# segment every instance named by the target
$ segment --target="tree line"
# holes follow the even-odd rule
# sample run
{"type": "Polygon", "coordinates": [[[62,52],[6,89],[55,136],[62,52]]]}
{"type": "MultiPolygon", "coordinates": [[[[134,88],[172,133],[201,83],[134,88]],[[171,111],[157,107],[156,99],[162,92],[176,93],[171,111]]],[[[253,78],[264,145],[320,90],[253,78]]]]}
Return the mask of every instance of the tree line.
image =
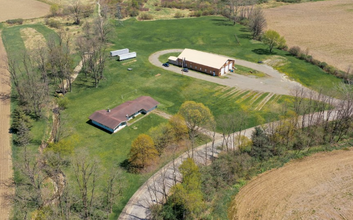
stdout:
{"type": "MultiPolygon", "coordinates": [[[[298,89],[293,92],[295,98],[293,112],[284,107],[283,112],[288,113],[281,120],[256,127],[253,132],[250,139],[244,137],[231,139],[238,148],[221,147],[222,151],[218,157],[214,157],[211,165],[196,163],[191,156],[183,162],[179,168],[182,177],[176,179],[170,191],[161,203],[151,204],[149,219],[223,219],[227,218],[227,204],[233,196],[245,182],[255,175],[268,169],[279,166],[293,158],[298,158],[319,150],[330,150],[339,148],[342,141],[349,141],[353,136],[353,97],[349,87],[341,85],[329,96],[323,95],[322,91],[314,92],[298,89]],[[341,97],[338,100],[332,97],[341,97]]],[[[236,125],[239,131],[235,135],[242,136],[243,125],[239,121],[236,125]]],[[[233,116],[227,115],[222,121],[231,121],[233,116]]],[[[231,135],[235,132],[225,132],[226,136],[231,135]]]]}

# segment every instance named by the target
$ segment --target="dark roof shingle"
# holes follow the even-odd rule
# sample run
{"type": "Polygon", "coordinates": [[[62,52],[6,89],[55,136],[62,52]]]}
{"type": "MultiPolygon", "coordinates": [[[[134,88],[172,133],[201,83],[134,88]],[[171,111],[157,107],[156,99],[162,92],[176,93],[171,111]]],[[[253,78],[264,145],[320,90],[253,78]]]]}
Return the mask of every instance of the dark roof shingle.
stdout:
{"type": "Polygon", "coordinates": [[[106,110],[100,110],[93,113],[89,118],[90,119],[99,123],[109,128],[114,129],[122,122],[127,121],[127,116],[130,116],[136,113],[141,110],[145,110],[147,111],[151,109],[159,104],[159,102],[148,96],[142,96],[132,101],[128,101],[114,108],[109,112],[106,110]]]}

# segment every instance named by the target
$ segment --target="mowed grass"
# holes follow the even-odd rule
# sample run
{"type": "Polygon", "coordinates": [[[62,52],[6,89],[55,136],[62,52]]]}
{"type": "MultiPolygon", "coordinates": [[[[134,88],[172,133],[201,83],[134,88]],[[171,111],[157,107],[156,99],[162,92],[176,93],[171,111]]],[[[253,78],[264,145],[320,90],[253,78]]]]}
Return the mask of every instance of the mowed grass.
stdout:
{"type": "Polygon", "coordinates": [[[24,28],[32,28],[42,34],[47,41],[54,37],[54,40],[58,40],[58,35],[56,32],[49,28],[43,25],[39,24],[29,24],[27,25],[16,26],[5,28],[3,29],[2,34],[2,39],[7,52],[8,57],[18,57],[22,55],[26,50],[25,46],[20,33],[20,30],[24,28]]]}
{"type": "Polygon", "coordinates": [[[250,34],[245,26],[237,25],[233,26],[233,24],[223,17],[211,16],[207,17],[178,19],[172,20],[164,20],[141,22],[134,19],[125,20],[123,24],[117,27],[117,34],[113,43],[117,46],[113,48],[122,48],[129,47],[132,51],[136,51],[142,62],[148,62],[147,59],[150,54],[159,50],[177,48],[190,48],[220,54],[255,62],[268,59],[275,55],[282,56],[289,61],[285,65],[277,68],[282,72],[306,86],[315,89],[319,87],[331,88],[333,83],[342,82],[339,79],[324,72],[320,68],[298,59],[284,51],[276,50],[271,54],[269,54],[267,46],[259,42],[254,41],[250,41],[250,34]],[[238,38],[240,44],[236,41],[235,34],[238,38]]]}
{"type": "MultiPolygon", "coordinates": [[[[61,113],[66,122],[66,128],[79,136],[80,140],[77,148],[86,148],[92,157],[97,157],[106,170],[119,166],[127,159],[132,141],[141,133],[145,133],[151,128],[167,121],[157,115],[151,114],[129,127],[123,129],[115,134],[109,134],[91,125],[88,121],[88,117],[95,111],[102,109],[112,108],[126,101],[145,95],[151,96],[161,103],[158,108],[170,114],[177,113],[182,103],[189,100],[200,102],[209,107],[216,118],[222,115],[232,113],[249,115],[247,122],[248,127],[254,126],[270,119],[274,120],[279,117],[278,113],[282,103],[292,102],[293,98],[286,96],[271,98],[261,111],[257,111],[254,103],[258,104],[268,96],[254,92],[244,91],[237,93],[231,88],[177,74],[149,64],[148,58],[152,53],[161,50],[175,48],[191,48],[235,57],[252,61],[263,60],[270,56],[266,52],[266,46],[258,43],[254,44],[249,40],[249,33],[242,26],[234,26],[224,18],[218,17],[201,17],[203,18],[160,21],[140,22],[133,19],[125,21],[123,26],[116,26],[117,34],[111,41],[113,45],[109,49],[127,48],[137,52],[136,63],[130,60],[119,62],[114,58],[109,58],[106,63],[106,68],[104,74],[105,79],[101,81],[98,88],[94,88],[92,79],[80,74],[73,84],[73,91],[67,95],[69,100],[68,109],[61,113]],[[234,32],[240,40],[240,45],[235,41],[234,32]],[[132,72],[126,69],[132,67],[132,72]]],[[[127,182],[122,197],[114,208],[114,213],[110,219],[116,219],[131,196],[153,172],[142,175],[131,174],[124,171],[123,176],[127,182]]],[[[9,28],[4,41],[10,52],[18,50],[24,47],[22,40],[17,38],[16,32],[20,38],[19,27],[9,28]],[[11,47],[16,46],[16,50],[11,47]]],[[[311,66],[292,57],[281,51],[276,51],[277,55],[282,53],[289,61],[289,67],[301,66],[311,66]]],[[[316,82],[323,79],[323,84],[328,84],[335,80],[317,68],[314,73],[320,76],[316,82]]],[[[308,77],[293,70],[293,75],[305,81],[308,77]]],[[[290,72],[289,68],[285,70],[290,72]]],[[[306,71],[304,67],[302,71],[306,71]]]]}
{"type": "MultiPolygon", "coordinates": [[[[106,63],[105,80],[101,81],[98,88],[94,88],[92,80],[87,78],[82,74],[74,81],[73,92],[67,95],[70,101],[68,108],[64,113],[68,120],[68,126],[74,128],[74,133],[79,134],[83,140],[78,147],[86,147],[92,155],[99,157],[103,165],[108,169],[113,166],[117,166],[128,158],[131,142],[141,133],[145,133],[148,129],[165,121],[157,116],[152,115],[139,121],[132,126],[124,129],[115,134],[111,135],[87,123],[89,115],[100,109],[112,108],[124,102],[138,97],[142,95],[149,95],[161,103],[158,108],[170,114],[177,113],[182,103],[189,100],[200,102],[209,107],[217,119],[221,115],[233,113],[250,115],[247,121],[249,128],[265,121],[277,119],[282,103],[292,102],[293,98],[286,96],[280,96],[276,99],[271,98],[261,111],[255,111],[256,106],[270,94],[259,94],[254,92],[242,101],[241,97],[247,95],[248,91],[236,93],[230,88],[184,76],[156,67],[149,63],[148,58],[152,53],[160,50],[185,47],[202,50],[254,61],[266,59],[269,55],[256,53],[252,51],[258,49],[266,50],[266,46],[259,44],[252,44],[249,39],[249,33],[239,26],[233,26],[225,19],[218,17],[203,17],[205,18],[160,21],[140,22],[133,19],[125,21],[123,26],[117,26],[117,35],[112,40],[111,50],[126,48],[137,52],[136,63],[131,60],[119,62],[114,58],[109,58],[106,63]],[[234,35],[236,31],[242,46],[237,45],[234,35]],[[126,69],[132,67],[132,72],[126,69]],[[224,94],[228,91],[229,95],[224,94]],[[134,130],[135,125],[138,129],[134,130]]],[[[123,193],[123,198],[114,209],[113,219],[119,214],[130,197],[151,173],[142,176],[124,172],[129,183],[123,193]]],[[[311,66],[290,56],[286,56],[288,60],[294,60],[289,64],[311,66]]],[[[317,68],[316,73],[326,80],[324,73],[317,68]]],[[[169,54],[159,59],[165,60],[169,54]]]]}

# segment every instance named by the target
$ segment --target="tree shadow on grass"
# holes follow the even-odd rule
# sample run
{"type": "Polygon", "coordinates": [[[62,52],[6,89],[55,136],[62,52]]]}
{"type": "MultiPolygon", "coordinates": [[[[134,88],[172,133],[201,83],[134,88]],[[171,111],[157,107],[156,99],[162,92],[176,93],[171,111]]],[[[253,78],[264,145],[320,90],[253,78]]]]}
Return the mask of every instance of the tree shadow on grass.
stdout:
{"type": "Polygon", "coordinates": [[[128,159],[126,159],[119,164],[121,168],[126,169],[124,170],[129,170],[130,166],[130,163],[128,159]]]}
{"type": "Polygon", "coordinates": [[[251,35],[249,34],[240,34],[238,35],[237,36],[237,37],[245,39],[251,39],[251,35]]]}
{"type": "Polygon", "coordinates": [[[213,21],[214,24],[218,26],[234,26],[234,24],[230,21],[226,19],[216,18],[210,20],[213,21]]]}
{"type": "Polygon", "coordinates": [[[264,49],[260,48],[259,49],[255,49],[251,51],[259,55],[274,55],[277,54],[272,52],[271,54],[270,51],[268,49],[264,49]]]}

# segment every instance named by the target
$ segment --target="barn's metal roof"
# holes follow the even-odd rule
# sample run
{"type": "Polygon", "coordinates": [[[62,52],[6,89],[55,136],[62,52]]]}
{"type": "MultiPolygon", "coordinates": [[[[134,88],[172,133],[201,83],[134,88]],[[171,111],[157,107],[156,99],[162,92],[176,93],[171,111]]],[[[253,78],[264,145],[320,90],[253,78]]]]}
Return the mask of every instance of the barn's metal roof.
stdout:
{"type": "Polygon", "coordinates": [[[185,57],[185,60],[191,62],[214,68],[219,69],[229,60],[232,60],[229,58],[224,56],[196,50],[185,48],[182,53],[177,57],[180,59],[184,59],[185,57]]]}
{"type": "Polygon", "coordinates": [[[114,129],[122,122],[127,121],[128,117],[126,116],[130,116],[136,113],[141,110],[145,110],[147,111],[151,109],[159,104],[159,102],[148,96],[142,96],[132,101],[128,101],[114,108],[109,111],[105,110],[100,110],[93,113],[89,118],[90,119],[99,123],[109,128],[114,129]]]}

